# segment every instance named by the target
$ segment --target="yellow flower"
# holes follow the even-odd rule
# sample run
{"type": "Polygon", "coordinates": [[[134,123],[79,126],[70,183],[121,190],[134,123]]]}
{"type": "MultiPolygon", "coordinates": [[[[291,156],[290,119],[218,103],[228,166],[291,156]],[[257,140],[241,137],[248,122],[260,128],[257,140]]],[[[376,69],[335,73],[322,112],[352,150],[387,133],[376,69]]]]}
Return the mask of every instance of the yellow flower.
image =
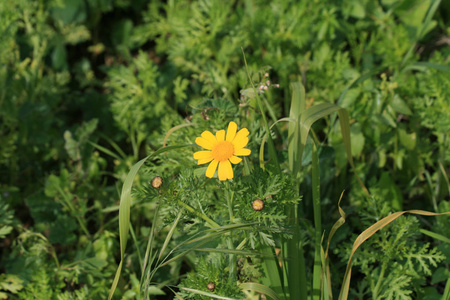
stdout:
{"type": "Polygon", "coordinates": [[[215,137],[210,131],[204,131],[201,136],[196,138],[195,143],[200,146],[208,150],[209,151],[199,151],[194,153],[194,159],[198,159],[198,165],[211,162],[207,169],[206,173],[206,177],[213,178],[218,165],[218,174],[219,180],[233,179],[233,169],[230,163],[237,164],[243,160],[237,156],[249,156],[252,150],[244,148],[248,143],[248,138],[249,132],[245,127],[238,132],[237,131],[237,124],[234,122],[229,122],[226,138],[225,135],[225,130],[218,130],[215,137]]]}

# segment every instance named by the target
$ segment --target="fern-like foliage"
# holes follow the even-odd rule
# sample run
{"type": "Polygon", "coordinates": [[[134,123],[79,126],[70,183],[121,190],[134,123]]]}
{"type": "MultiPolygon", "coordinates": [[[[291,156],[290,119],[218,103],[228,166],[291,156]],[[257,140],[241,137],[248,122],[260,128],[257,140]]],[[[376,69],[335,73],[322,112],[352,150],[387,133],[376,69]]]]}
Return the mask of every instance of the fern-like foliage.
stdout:
{"type": "Polygon", "coordinates": [[[12,231],[13,227],[12,228],[13,221],[14,211],[10,209],[8,204],[4,202],[2,195],[0,195],[0,239],[4,238],[12,231]]]}
{"type": "MultiPolygon", "coordinates": [[[[211,293],[211,292],[219,296],[224,296],[238,299],[242,299],[242,294],[239,290],[234,282],[230,282],[225,261],[219,257],[214,257],[216,259],[200,258],[195,268],[195,271],[188,273],[186,278],[179,285],[180,288],[189,288],[211,293]],[[214,290],[208,289],[208,283],[214,283],[214,290]]],[[[204,296],[180,289],[180,295],[187,299],[204,300],[211,298],[204,296]]]]}
{"type": "MultiPolygon", "coordinates": [[[[391,226],[385,228],[365,242],[355,255],[354,265],[358,266],[370,284],[369,294],[375,299],[414,299],[413,295],[419,290],[424,278],[431,276],[433,271],[437,268],[439,263],[443,261],[446,257],[436,248],[432,247],[428,244],[423,245],[418,238],[419,223],[416,217],[412,216],[399,217],[391,226]]],[[[356,294],[356,289],[351,292],[356,294]]]]}

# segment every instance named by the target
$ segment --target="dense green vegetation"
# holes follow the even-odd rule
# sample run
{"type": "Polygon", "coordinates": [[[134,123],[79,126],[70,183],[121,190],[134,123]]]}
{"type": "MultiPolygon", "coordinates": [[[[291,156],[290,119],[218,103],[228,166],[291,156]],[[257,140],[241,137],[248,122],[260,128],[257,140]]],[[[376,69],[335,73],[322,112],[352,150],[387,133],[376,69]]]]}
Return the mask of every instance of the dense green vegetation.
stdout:
{"type": "Polygon", "coordinates": [[[207,299],[221,295],[225,299],[259,299],[261,292],[274,299],[338,298],[365,299],[450,299],[450,216],[435,214],[450,212],[450,4],[437,0],[210,1],[78,0],[0,0],[0,299],[108,299],[207,299]],[[192,153],[202,150],[193,143],[204,132],[225,129],[232,120],[250,132],[248,146],[252,153],[234,167],[234,180],[222,181],[205,177],[206,164],[198,167],[192,153]],[[352,254],[353,241],[371,225],[406,210],[421,210],[403,215],[376,231],[366,232],[368,239],[352,254]],[[154,176],[161,176],[164,182],[159,189],[152,186],[154,176]],[[256,198],[265,202],[262,211],[251,207],[256,198]],[[349,259],[353,266],[351,279],[348,272],[349,259]],[[346,278],[351,281],[348,292],[345,288],[346,278]]]}

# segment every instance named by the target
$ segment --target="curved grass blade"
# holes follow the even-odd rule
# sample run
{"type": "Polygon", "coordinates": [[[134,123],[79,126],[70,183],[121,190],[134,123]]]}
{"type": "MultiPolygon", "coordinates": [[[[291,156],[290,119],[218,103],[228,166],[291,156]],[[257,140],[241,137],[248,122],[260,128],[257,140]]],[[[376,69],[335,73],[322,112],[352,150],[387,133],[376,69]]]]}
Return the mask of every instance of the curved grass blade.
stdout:
{"type": "Polygon", "coordinates": [[[198,125],[195,123],[185,123],[187,124],[182,124],[172,127],[166,134],[163,141],[163,147],[166,147],[166,144],[168,139],[173,132],[179,129],[186,127],[198,125]]]}
{"type": "Polygon", "coordinates": [[[187,288],[180,288],[186,291],[188,291],[197,294],[210,297],[215,299],[232,300],[240,300],[238,299],[221,296],[211,293],[195,289],[187,288]]]}
{"type": "Polygon", "coordinates": [[[341,289],[340,294],[338,300],[347,300],[349,291],[351,275],[352,262],[353,256],[356,251],[364,242],[378,231],[402,215],[408,213],[426,216],[430,216],[445,215],[450,214],[450,212],[440,213],[434,213],[426,211],[420,210],[411,210],[407,211],[403,211],[394,213],[382,219],[371,226],[359,235],[356,239],[353,245],[351,254],[348,262],[341,289]]]}
{"type": "Polygon", "coordinates": [[[261,284],[260,283],[256,283],[246,282],[248,283],[243,283],[238,286],[241,290],[249,290],[254,291],[265,295],[275,300],[280,300],[280,299],[276,293],[269,287],[261,284]]]}
{"type": "Polygon", "coordinates": [[[138,162],[133,166],[127,176],[123,185],[122,190],[120,201],[119,214],[119,231],[120,241],[121,261],[118,268],[112,285],[110,291],[108,298],[110,300],[114,293],[118,283],[120,276],[121,271],[123,264],[123,260],[127,243],[129,231],[130,223],[131,192],[132,187],[134,179],[137,173],[142,166],[148,159],[156,156],[167,151],[178,149],[195,145],[190,145],[178,145],[166,147],[161,148],[138,162]]]}
{"type": "Polygon", "coordinates": [[[209,242],[216,237],[225,234],[230,231],[237,229],[251,229],[250,224],[233,224],[225,226],[206,230],[201,232],[201,236],[197,237],[200,233],[196,235],[192,238],[182,242],[169,252],[169,253],[164,259],[158,267],[162,267],[171,263],[176,260],[181,258],[187,254],[198,249],[205,244],[209,242]],[[193,247],[183,251],[179,254],[169,259],[167,258],[171,255],[181,247],[195,243],[200,243],[193,247]],[[212,233],[207,234],[205,233],[213,231],[212,233]]]}
{"type": "MultiPolygon", "coordinates": [[[[264,154],[265,144],[267,137],[267,133],[266,133],[263,138],[261,143],[259,156],[260,166],[262,170],[265,170],[264,161],[264,154]]],[[[277,123],[286,121],[287,122],[296,122],[296,120],[291,118],[282,118],[273,123],[270,127],[270,131],[277,123]]]]}
{"type": "Polygon", "coordinates": [[[427,70],[430,68],[432,68],[445,73],[450,73],[450,67],[445,65],[435,63],[427,62],[416,62],[410,64],[403,69],[402,72],[405,72],[411,70],[416,71],[420,71],[422,72],[427,70]]]}

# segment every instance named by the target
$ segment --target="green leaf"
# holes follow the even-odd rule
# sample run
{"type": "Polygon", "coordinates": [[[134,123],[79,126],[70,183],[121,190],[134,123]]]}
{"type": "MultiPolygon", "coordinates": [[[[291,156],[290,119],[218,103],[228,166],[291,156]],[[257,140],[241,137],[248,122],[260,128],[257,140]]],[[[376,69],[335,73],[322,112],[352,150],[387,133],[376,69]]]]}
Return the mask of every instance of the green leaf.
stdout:
{"type": "Polygon", "coordinates": [[[121,271],[123,264],[123,260],[126,248],[128,237],[130,225],[130,210],[132,197],[131,196],[131,192],[133,184],[134,179],[137,173],[144,163],[150,158],[156,156],[160,154],[168,151],[188,147],[195,145],[175,145],[161,148],[138,162],[133,166],[127,176],[123,185],[120,199],[119,216],[119,230],[120,242],[121,260],[119,265],[113,282],[110,291],[108,298],[110,300],[114,293],[118,283],[121,271]]]}
{"type": "Polygon", "coordinates": [[[0,290],[6,291],[15,294],[23,288],[23,280],[20,279],[17,275],[11,274],[1,274],[0,277],[0,290]]]}
{"type": "Polygon", "coordinates": [[[302,148],[300,130],[300,121],[301,115],[305,110],[306,105],[305,102],[305,90],[303,86],[300,82],[291,83],[292,97],[290,110],[289,117],[294,122],[290,122],[288,126],[288,153],[289,169],[293,172],[294,176],[298,176],[300,171],[301,166],[302,154],[302,148]]]}
{"type": "Polygon", "coordinates": [[[403,129],[399,128],[398,131],[400,142],[406,149],[411,151],[412,150],[415,148],[416,144],[416,133],[414,132],[410,134],[406,133],[407,132],[403,129]]]}
{"type": "Polygon", "coordinates": [[[68,154],[72,160],[76,161],[80,159],[80,153],[79,146],[78,142],[74,139],[71,132],[67,130],[67,131],[64,132],[65,148],[68,154]]]}
{"type": "Polygon", "coordinates": [[[351,142],[352,140],[351,147],[352,153],[355,157],[359,157],[361,154],[364,147],[365,139],[364,135],[362,132],[360,123],[356,123],[351,126],[350,132],[351,130],[351,142]]]}
{"type": "Polygon", "coordinates": [[[239,288],[242,290],[252,290],[270,297],[271,298],[275,300],[280,300],[280,299],[276,293],[270,288],[267,286],[263,285],[259,283],[255,283],[247,282],[248,283],[243,283],[239,285],[239,288]]]}
{"type": "Polygon", "coordinates": [[[348,262],[338,300],[347,300],[350,286],[351,274],[352,265],[353,257],[357,249],[368,239],[372,236],[378,231],[386,226],[395,220],[402,215],[408,213],[420,215],[425,216],[430,216],[449,215],[450,212],[442,213],[434,213],[426,211],[420,210],[411,210],[405,211],[396,212],[382,219],[371,226],[361,233],[356,239],[353,245],[348,262]]]}
{"type": "Polygon", "coordinates": [[[436,269],[432,276],[431,281],[432,284],[436,284],[444,281],[450,278],[450,271],[444,267],[438,267],[440,268],[436,269]]]}
{"type": "Polygon", "coordinates": [[[390,105],[396,112],[407,115],[412,115],[412,112],[404,100],[397,95],[395,95],[390,105]]]}

